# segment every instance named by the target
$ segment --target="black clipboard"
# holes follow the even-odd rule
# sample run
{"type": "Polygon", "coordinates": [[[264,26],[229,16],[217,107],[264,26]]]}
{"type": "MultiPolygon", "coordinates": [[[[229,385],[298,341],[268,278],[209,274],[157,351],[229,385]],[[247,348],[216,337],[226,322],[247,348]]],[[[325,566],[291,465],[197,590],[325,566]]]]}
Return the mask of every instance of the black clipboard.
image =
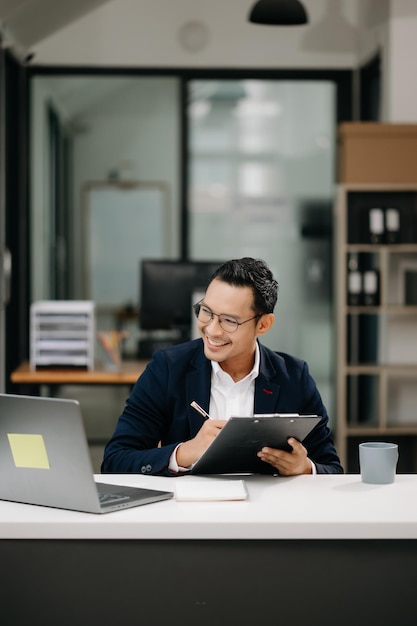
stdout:
{"type": "Polygon", "coordinates": [[[321,416],[313,415],[275,414],[268,414],[249,417],[231,417],[191,470],[191,474],[204,474],[249,473],[272,474],[277,473],[277,470],[257,457],[257,452],[264,446],[287,450],[291,449],[287,442],[289,437],[293,437],[301,442],[321,420],[321,416]]]}

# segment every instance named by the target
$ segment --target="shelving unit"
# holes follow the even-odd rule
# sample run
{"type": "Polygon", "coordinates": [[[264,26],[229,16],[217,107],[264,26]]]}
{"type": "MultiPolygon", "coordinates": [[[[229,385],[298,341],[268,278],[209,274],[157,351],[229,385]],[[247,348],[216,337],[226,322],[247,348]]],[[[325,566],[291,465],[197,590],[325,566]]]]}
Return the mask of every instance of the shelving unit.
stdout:
{"type": "Polygon", "coordinates": [[[90,370],[94,370],[95,326],[95,304],[91,301],[39,301],[31,304],[30,317],[30,366],[32,370],[40,366],[64,366],[85,367],[90,370]]]}
{"type": "Polygon", "coordinates": [[[337,320],[336,327],[337,361],[337,416],[336,443],[345,471],[358,472],[358,442],[369,440],[391,440],[399,443],[400,451],[399,471],[417,472],[417,183],[402,184],[345,184],[338,187],[335,209],[335,285],[337,320]],[[389,207],[398,209],[400,229],[393,238],[383,231],[373,244],[369,231],[369,209],[379,207],[385,216],[389,207]],[[348,273],[355,270],[355,265],[359,265],[359,275],[363,278],[363,268],[374,273],[376,290],[365,298],[362,292],[349,296],[349,286],[356,287],[358,283],[348,273]]]}

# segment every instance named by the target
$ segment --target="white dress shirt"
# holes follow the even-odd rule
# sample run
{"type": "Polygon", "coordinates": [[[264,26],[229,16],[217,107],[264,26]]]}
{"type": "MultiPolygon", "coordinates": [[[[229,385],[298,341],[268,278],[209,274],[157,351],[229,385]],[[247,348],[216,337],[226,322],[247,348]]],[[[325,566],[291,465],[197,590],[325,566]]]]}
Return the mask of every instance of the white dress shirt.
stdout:
{"type": "Polygon", "coordinates": [[[255,359],[253,368],[244,378],[237,382],[234,382],[231,376],[224,371],[217,362],[212,361],[211,388],[209,412],[210,416],[214,419],[228,419],[232,416],[242,416],[249,417],[254,415],[254,403],[255,379],[259,373],[259,369],[260,353],[258,344],[256,344],[255,359]]]}

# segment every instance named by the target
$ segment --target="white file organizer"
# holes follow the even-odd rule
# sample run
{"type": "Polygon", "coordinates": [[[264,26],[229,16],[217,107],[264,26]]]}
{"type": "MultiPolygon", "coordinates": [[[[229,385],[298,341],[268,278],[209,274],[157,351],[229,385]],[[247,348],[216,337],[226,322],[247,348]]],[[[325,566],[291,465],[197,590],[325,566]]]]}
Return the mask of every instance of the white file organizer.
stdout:
{"type": "Polygon", "coordinates": [[[95,313],[95,304],[91,301],[64,300],[60,301],[39,301],[32,304],[30,310],[30,366],[32,370],[39,366],[72,366],[85,367],[91,370],[94,368],[94,353],[96,332],[95,313]]]}

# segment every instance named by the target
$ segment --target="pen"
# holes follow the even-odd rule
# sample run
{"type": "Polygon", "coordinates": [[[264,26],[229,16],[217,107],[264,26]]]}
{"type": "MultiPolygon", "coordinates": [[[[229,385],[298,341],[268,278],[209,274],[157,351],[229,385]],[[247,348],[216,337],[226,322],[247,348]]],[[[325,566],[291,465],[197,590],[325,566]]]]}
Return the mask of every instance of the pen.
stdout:
{"type": "Polygon", "coordinates": [[[204,419],[211,419],[209,414],[201,407],[194,401],[192,401],[190,405],[191,406],[204,417],[206,418],[204,419]]]}

